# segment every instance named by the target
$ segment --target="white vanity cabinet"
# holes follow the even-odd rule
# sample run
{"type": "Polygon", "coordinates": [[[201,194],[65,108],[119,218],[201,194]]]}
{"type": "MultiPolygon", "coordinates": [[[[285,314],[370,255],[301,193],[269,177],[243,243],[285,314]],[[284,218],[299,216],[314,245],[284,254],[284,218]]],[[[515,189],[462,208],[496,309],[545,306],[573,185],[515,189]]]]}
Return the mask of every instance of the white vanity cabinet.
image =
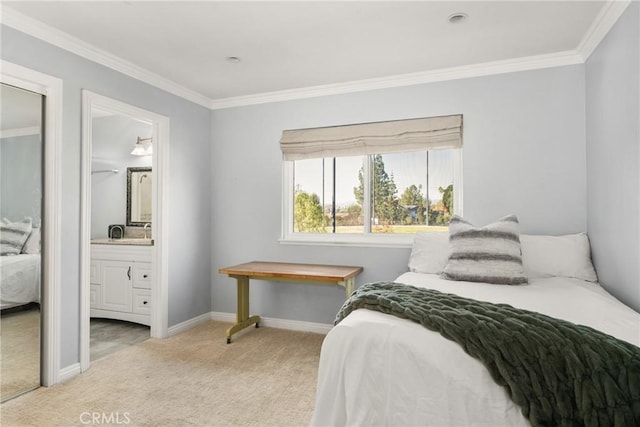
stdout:
{"type": "Polygon", "coordinates": [[[91,259],[90,276],[91,288],[90,297],[91,317],[111,318],[149,325],[151,324],[151,299],[153,283],[151,271],[152,245],[143,245],[91,244],[91,259]]]}

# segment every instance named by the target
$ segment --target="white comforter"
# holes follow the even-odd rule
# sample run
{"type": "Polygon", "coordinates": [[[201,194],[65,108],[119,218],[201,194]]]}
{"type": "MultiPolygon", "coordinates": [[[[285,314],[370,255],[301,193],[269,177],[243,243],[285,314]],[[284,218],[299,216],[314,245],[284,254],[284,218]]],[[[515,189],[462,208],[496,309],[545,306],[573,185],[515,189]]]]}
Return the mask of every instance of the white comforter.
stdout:
{"type": "Polygon", "coordinates": [[[40,278],[41,274],[39,254],[19,254],[21,255],[5,256],[0,257],[0,307],[5,308],[40,301],[40,278]]]}
{"type": "MultiPolygon", "coordinates": [[[[466,354],[459,345],[411,321],[368,310],[356,310],[329,332],[322,346],[315,410],[311,422],[312,426],[415,426],[419,425],[442,426],[516,426],[529,424],[503,388],[497,385],[480,362],[466,354]]],[[[528,286],[504,286],[443,280],[436,275],[412,273],[406,273],[397,278],[397,282],[434,289],[484,301],[508,304],[595,328],[622,340],[640,346],[640,315],[614,298],[597,284],[566,278],[531,279],[528,286]]]]}

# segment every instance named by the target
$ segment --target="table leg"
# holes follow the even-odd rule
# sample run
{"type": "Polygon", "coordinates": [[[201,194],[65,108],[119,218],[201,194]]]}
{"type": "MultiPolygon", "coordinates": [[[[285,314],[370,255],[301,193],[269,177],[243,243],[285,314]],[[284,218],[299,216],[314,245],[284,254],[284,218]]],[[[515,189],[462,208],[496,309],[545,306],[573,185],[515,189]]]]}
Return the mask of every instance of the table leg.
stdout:
{"type": "Polygon", "coordinates": [[[342,284],[345,288],[346,299],[348,299],[355,290],[355,277],[352,277],[338,284],[342,284]]]}
{"type": "Polygon", "coordinates": [[[254,324],[258,327],[260,319],[260,316],[249,316],[249,276],[231,276],[236,278],[237,282],[237,304],[236,323],[226,330],[227,339],[227,344],[231,343],[231,336],[236,333],[254,324]]]}

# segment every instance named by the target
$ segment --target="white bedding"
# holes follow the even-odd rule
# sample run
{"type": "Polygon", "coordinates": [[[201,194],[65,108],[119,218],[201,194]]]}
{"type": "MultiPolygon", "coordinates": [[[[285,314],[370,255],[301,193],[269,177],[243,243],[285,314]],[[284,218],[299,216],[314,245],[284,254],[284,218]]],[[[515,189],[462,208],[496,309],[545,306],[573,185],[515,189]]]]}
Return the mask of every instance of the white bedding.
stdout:
{"type": "Polygon", "coordinates": [[[40,280],[41,274],[39,254],[21,254],[12,256],[4,256],[0,257],[0,308],[6,308],[40,301],[40,280]]]}
{"type": "MultiPolygon", "coordinates": [[[[466,354],[459,345],[411,321],[368,310],[356,310],[330,331],[323,343],[320,362],[315,410],[311,422],[312,426],[413,426],[420,425],[443,426],[516,426],[529,424],[503,388],[497,385],[480,362],[466,354]]],[[[522,286],[505,286],[444,280],[433,274],[406,273],[397,278],[397,282],[434,289],[484,301],[508,304],[592,327],[640,347],[640,314],[618,301],[597,284],[574,279],[562,278],[530,279],[530,284],[522,286]]]]}

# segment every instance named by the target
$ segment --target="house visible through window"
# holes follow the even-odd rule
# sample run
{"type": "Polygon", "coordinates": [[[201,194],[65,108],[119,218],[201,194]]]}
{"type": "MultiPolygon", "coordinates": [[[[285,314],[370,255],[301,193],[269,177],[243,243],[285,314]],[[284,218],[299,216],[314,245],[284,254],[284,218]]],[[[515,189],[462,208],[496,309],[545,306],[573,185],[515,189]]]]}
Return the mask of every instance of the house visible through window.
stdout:
{"type": "MultiPolygon", "coordinates": [[[[441,138],[434,144],[416,144],[415,139],[401,147],[392,139],[380,144],[380,139],[354,137],[349,150],[340,150],[346,138],[335,137],[331,142],[336,144],[327,151],[325,142],[319,153],[318,133],[300,138],[307,138],[308,144],[315,144],[313,153],[295,154],[288,160],[285,153],[284,211],[283,226],[285,240],[307,240],[313,236],[320,241],[343,241],[351,236],[352,241],[361,241],[368,236],[404,235],[408,237],[419,231],[437,232],[446,231],[451,214],[460,212],[459,206],[455,206],[454,200],[459,200],[461,143],[445,141],[441,138]],[[366,138],[375,142],[364,147],[356,145],[366,138]]],[[[399,132],[401,142],[406,133],[395,128],[393,132],[399,132]]],[[[461,116],[457,130],[460,139],[461,116]]]]}

